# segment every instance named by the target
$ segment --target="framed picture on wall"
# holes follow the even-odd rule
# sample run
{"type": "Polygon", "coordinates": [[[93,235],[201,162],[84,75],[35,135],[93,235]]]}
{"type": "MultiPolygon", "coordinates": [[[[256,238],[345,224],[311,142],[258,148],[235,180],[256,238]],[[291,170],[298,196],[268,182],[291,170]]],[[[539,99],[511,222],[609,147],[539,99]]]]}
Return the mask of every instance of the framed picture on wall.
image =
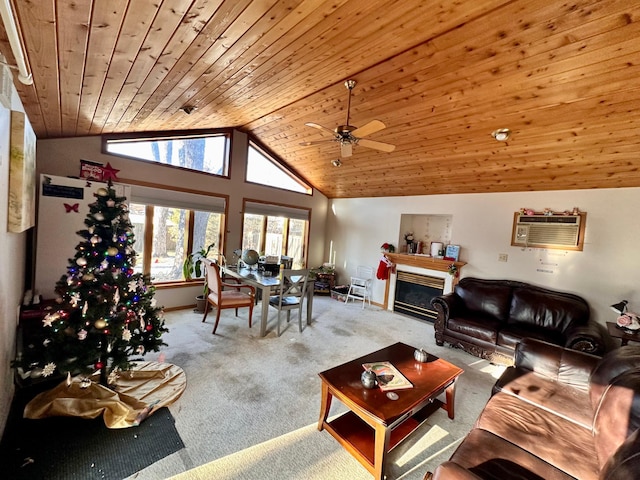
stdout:
{"type": "Polygon", "coordinates": [[[444,258],[445,260],[458,261],[459,259],[460,246],[458,245],[447,245],[444,258]]]}
{"type": "Polygon", "coordinates": [[[35,216],[36,176],[35,172],[36,150],[36,136],[25,114],[18,111],[11,111],[10,122],[9,192],[8,205],[8,220],[7,231],[19,233],[35,226],[35,216]]]}

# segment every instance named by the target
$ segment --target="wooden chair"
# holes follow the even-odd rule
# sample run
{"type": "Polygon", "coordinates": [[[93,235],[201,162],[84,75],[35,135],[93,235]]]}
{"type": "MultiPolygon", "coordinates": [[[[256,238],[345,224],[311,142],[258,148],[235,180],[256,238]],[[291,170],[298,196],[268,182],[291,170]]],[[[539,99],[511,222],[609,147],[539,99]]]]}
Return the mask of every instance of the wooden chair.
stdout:
{"type": "Polygon", "coordinates": [[[270,297],[268,304],[278,310],[277,331],[277,336],[280,336],[280,320],[282,311],[287,311],[287,322],[289,322],[291,310],[298,309],[298,315],[299,331],[302,332],[302,308],[304,299],[306,295],[309,276],[309,270],[303,269],[298,270],[286,269],[282,272],[282,277],[278,292],[278,295],[270,297]]]}
{"type": "Polygon", "coordinates": [[[206,260],[206,278],[208,289],[207,304],[204,315],[202,322],[205,322],[209,310],[208,304],[211,304],[216,310],[216,318],[214,327],[212,333],[215,334],[220,318],[220,312],[222,309],[235,308],[236,316],[238,315],[238,308],[245,307],[249,307],[249,326],[251,329],[252,323],[252,317],[255,295],[255,287],[239,283],[232,284],[223,282],[220,273],[218,265],[210,260],[206,260]],[[248,292],[241,291],[248,288],[248,292]],[[224,291],[224,287],[230,288],[224,291]]]}
{"type": "Polygon", "coordinates": [[[362,300],[362,307],[364,310],[365,303],[368,299],[369,305],[371,305],[370,290],[373,274],[373,268],[366,266],[358,266],[357,268],[356,275],[351,277],[349,288],[344,304],[348,303],[349,299],[362,300]]]}

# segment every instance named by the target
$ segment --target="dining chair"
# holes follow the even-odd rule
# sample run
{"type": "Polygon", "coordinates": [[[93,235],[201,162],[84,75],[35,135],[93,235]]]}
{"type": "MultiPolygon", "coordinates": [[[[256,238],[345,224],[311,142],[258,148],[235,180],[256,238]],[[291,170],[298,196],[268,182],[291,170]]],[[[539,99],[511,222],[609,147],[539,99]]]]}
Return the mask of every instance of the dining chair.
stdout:
{"type": "Polygon", "coordinates": [[[364,310],[365,303],[368,299],[369,305],[371,305],[370,290],[373,274],[373,268],[366,266],[358,266],[356,270],[356,275],[350,277],[350,283],[345,300],[345,304],[348,303],[349,299],[358,300],[362,300],[362,307],[364,310]]]}
{"type": "Polygon", "coordinates": [[[299,331],[303,332],[302,323],[302,312],[303,302],[306,295],[309,276],[309,269],[286,269],[283,270],[280,284],[278,288],[278,294],[269,298],[269,305],[278,310],[277,331],[277,336],[280,336],[280,320],[282,311],[287,311],[287,322],[289,322],[291,310],[298,309],[298,315],[299,331]]]}
{"type": "Polygon", "coordinates": [[[252,317],[255,295],[255,287],[249,285],[238,283],[231,284],[223,282],[220,273],[218,265],[210,260],[206,260],[206,280],[208,289],[207,302],[204,315],[202,322],[205,322],[209,310],[208,304],[211,304],[216,310],[216,318],[214,327],[212,333],[215,334],[217,329],[220,317],[220,313],[222,309],[235,308],[236,316],[238,315],[238,308],[249,307],[249,326],[251,329],[252,323],[252,317]],[[247,292],[242,290],[249,290],[247,292]]]}

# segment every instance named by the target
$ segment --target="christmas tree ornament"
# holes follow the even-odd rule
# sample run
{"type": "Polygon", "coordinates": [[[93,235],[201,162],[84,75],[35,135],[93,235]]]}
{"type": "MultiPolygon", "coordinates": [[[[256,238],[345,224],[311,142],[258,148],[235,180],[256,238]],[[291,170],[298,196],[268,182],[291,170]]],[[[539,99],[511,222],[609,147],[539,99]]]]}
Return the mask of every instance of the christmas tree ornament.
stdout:
{"type": "MultiPolygon", "coordinates": [[[[119,196],[109,180],[107,188],[100,186],[84,220],[85,229],[77,232],[80,238],[75,251],[75,257],[69,260],[67,271],[56,284],[56,293],[59,304],[57,311],[47,314],[42,321],[42,347],[27,350],[13,365],[29,372],[31,376],[50,376],[57,372],[63,375],[93,374],[98,368],[100,384],[109,388],[108,381],[116,371],[129,371],[135,365],[134,360],[148,352],[158,351],[163,344],[162,334],[168,331],[162,313],[162,307],[158,307],[154,299],[155,287],[151,284],[149,276],[133,271],[136,252],[131,246],[135,244],[134,229],[127,215],[126,198],[119,196]],[[129,328],[130,321],[142,316],[145,320],[139,329],[129,328]]],[[[91,381],[83,380],[88,388],[91,381]]]]}
{"type": "Polygon", "coordinates": [[[56,368],[56,364],[52,362],[48,362],[44,367],[42,371],[42,375],[45,377],[49,376],[53,374],[56,368]]]}

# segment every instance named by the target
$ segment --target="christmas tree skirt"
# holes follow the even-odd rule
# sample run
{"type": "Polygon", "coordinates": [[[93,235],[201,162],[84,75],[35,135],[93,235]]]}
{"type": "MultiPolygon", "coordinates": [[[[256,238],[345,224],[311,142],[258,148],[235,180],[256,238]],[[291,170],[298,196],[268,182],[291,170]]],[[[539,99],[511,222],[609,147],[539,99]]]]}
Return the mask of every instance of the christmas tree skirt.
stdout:
{"type": "Polygon", "coordinates": [[[83,381],[81,377],[71,378],[52,389],[38,394],[25,406],[24,417],[30,419],[40,419],[50,417],[78,417],[86,419],[92,419],[102,416],[107,427],[113,429],[125,428],[139,425],[147,416],[152,415],[157,409],[171,404],[180,397],[186,387],[186,378],[182,368],[171,364],[154,362],[138,363],[133,370],[121,373],[112,390],[97,383],[99,377],[91,377],[92,382],[83,381]]]}

